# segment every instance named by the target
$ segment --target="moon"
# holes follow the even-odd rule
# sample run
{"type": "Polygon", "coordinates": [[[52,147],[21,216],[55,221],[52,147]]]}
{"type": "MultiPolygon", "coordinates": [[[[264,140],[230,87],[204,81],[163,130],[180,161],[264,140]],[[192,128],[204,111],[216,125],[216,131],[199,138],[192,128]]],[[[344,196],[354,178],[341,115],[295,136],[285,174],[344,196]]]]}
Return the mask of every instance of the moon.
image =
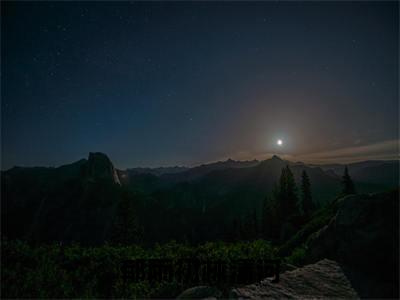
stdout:
{"type": "Polygon", "coordinates": [[[276,143],[278,146],[282,146],[283,143],[281,139],[278,139],[276,143]]]}

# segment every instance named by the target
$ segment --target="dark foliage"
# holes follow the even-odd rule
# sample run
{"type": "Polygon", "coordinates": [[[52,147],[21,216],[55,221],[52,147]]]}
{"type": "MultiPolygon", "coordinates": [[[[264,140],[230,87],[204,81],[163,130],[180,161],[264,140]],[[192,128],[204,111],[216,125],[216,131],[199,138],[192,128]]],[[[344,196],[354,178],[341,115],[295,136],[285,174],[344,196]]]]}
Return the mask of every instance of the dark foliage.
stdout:
{"type": "Polygon", "coordinates": [[[293,174],[288,165],[284,169],[283,167],[279,183],[279,189],[277,201],[278,203],[278,211],[279,218],[282,222],[291,216],[299,214],[299,211],[297,205],[298,200],[297,196],[296,185],[293,174]]]}
{"type": "Polygon", "coordinates": [[[342,183],[343,187],[342,194],[345,195],[355,194],[355,191],[354,184],[349,174],[347,166],[346,166],[344,170],[344,174],[342,177],[342,183]]]}
{"type": "Polygon", "coordinates": [[[143,231],[138,222],[135,211],[135,207],[134,196],[129,191],[125,191],[121,196],[119,204],[118,204],[116,216],[114,221],[111,233],[111,243],[118,245],[127,245],[141,242],[143,237],[143,231]]]}
{"type": "Polygon", "coordinates": [[[121,262],[128,259],[147,258],[162,258],[177,259],[195,257],[206,260],[222,260],[227,262],[238,259],[251,259],[263,257],[267,259],[275,258],[276,249],[268,242],[261,240],[250,242],[224,243],[206,243],[196,247],[192,247],[172,241],[166,244],[147,249],[135,245],[121,246],[112,246],[108,244],[98,247],[85,247],[74,244],[63,246],[59,244],[44,244],[35,246],[19,240],[12,241],[2,240],[1,279],[1,298],[140,298],[159,297],[175,298],[184,290],[189,287],[176,282],[161,282],[156,284],[145,281],[124,285],[120,268],[121,262]]]}
{"type": "Polygon", "coordinates": [[[313,202],[312,197],[311,187],[310,180],[305,170],[303,170],[301,180],[301,205],[303,212],[306,216],[310,215],[315,209],[315,206],[313,202]]]}

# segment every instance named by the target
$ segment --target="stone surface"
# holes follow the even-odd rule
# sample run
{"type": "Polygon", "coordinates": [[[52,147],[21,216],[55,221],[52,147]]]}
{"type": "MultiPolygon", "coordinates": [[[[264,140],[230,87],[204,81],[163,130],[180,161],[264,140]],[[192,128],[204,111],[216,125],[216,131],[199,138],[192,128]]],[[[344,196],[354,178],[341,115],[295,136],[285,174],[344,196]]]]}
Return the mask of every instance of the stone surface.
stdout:
{"type": "Polygon", "coordinates": [[[399,198],[398,191],[366,195],[356,195],[348,196],[342,199],[337,213],[326,226],[314,234],[309,240],[306,255],[307,262],[312,263],[325,258],[334,260],[341,264],[346,270],[346,274],[357,292],[361,298],[398,298],[399,294],[399,198]]]}
{"type": "Polygon", "coordinates": [[[380,278],[384,278],[388,280],[393,280],[393,274],[395,267],[399,265],[399,259],[398,255],[399,251],[399,206],[398,191],[369,195],[359,195],[349,196],[342,199],[337,213],[330,223],[312,236],[308,244],[308,249],[306,256],[310,263],[326,258],[332,259],[352,268],[362,271],[366,273],[377,274],[380,278]]]}
{"type": "Polygon", "coordinates": [[[180,294],[177,298],[180,299],[216,299],[222,296],[222,292],[216,288],[215,287],[205,286],[196,286],[198,287],[193,287],[186,290],[180,294]]]}
{"type": "Polygon", "coordinates": [[[350,282],[339,264],[332,260],[324,259],[317,263],[305,266],[292,271],[285,272],[281,275],[279,283],[272,283],[270,280],[266,279],[259,283],[243,287],[233,289],[230,293],[230,297],[235,298],[264,299],[280,299],[284,298],[289,299],[334,298],[341,298],[350,299],[359,298],[356,291],[352,287],[350,282]]]}
{"type": "Polygon", "coordinates": [[[90,152],[88,160],[83,170],[85,177],[89,179],[108,179],[112,181],[117,184],[120,184],[120,181],[117,172],[108,156],[102,153],[98,152],[90,152]]]}

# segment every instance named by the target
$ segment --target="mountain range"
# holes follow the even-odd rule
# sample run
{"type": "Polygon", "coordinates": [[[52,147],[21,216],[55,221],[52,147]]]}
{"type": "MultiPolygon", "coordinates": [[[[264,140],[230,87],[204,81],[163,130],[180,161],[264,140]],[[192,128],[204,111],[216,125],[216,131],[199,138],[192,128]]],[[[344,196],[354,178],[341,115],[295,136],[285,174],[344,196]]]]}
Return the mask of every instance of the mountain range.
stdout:
{"type": "MultiPolygon", "coordinates": [[[[230,159],[191,168],[183,167],[161,168],[134,168],[123,170],[116,169],[110,159],[104,153],[90,153],[88,158],[55,168],[37,167],[28,168],[16,167],[1,172],[2,188],[2,222],[3,234],[11,238],[23,238],[39,241],[55,240],[74,241],[91,244],[102,243],[110,238],[120,202],[128,194],[134,205],[138,223],[144,230],[144,241],[148,243],[172,239],[198,241],[221,238],[235,219],[244,218],[254,211],[260,216],[259,212],[265,197],[272,197],[273,188],[278,181],[282,169],[288,164],[294,175],[296,182],[299,186],[302,171],[306,171],[310,178],[314,203],[321,206],[332,201],[341,192],[341,179],[344,165],[324,165],[318,166],[284,160],[276,156],[263,161],[235,161],[230,159]]],[[[357,191],[369,193],[387,190],[398,186],[399,174],[399,161],[367,161],[348,165],[350,174],[354,180],[357,191]]]]}

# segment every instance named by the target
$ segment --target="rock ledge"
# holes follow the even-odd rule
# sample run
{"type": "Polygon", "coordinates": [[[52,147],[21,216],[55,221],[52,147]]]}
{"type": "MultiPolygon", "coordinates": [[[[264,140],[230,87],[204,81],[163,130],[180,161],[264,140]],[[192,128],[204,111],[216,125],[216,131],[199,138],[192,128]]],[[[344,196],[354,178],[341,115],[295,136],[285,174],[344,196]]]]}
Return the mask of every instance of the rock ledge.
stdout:
{"type": "Polygon", "coordinates": [[[279,283],[272,283],[268,278],[259,283],[233,289],[230,293],[230,297],[235,298],[244,298],[259,299],[266,298],[271,299],[294,298],[298,299],[323,298],[342,298],[349,299],[360,298],[354,290],[339,264],[332,260],[324,259],[314,264],[308,265],[298,269],[281,274],[279,283]]]}

